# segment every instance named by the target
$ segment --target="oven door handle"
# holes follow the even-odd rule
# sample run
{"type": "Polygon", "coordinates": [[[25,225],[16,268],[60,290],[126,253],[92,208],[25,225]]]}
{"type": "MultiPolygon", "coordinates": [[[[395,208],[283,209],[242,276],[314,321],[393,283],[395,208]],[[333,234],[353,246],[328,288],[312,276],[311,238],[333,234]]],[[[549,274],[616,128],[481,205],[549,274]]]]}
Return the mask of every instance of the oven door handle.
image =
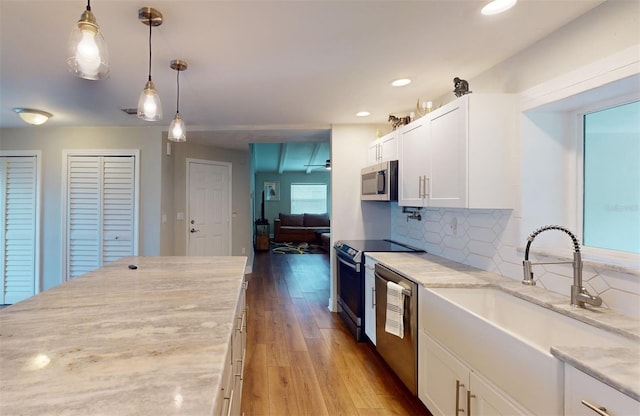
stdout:
{"type": "Polygon", "coordinates": [[[336,256],[339,262],[350,268],[356,272],[360,272],[358,265],[359,264],[353,264],[344,260],[338,255],[336,256]]]}
{"type": "MultiPolygon", "coordinates": [[[[374,273],[375,277],[381,281],[386,285],[389,280],[386,279],[379,274],[378,273],[374,273]]],[[[403,287],[402,293],[406,296],[409,297],[413,296],[412,295],[412,291],[403,287]]]]}

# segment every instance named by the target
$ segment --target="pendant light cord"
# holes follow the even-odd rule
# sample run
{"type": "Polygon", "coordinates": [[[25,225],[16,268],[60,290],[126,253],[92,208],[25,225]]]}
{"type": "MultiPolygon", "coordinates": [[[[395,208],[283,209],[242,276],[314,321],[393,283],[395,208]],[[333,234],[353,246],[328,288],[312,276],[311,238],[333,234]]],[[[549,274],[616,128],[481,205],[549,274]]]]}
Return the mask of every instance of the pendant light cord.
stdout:
{"type": "Polygon", "coordinates": [[[87,11],[91,11],[91,9],[90,0],[87,0],[87,5],[86,9],[87,11]]]}
{"type": "Polygon", "coordinates": [[[179,79],[180,69],[177,69],[177,90],[176,109],[176,113],[179,114],[179,104],[180,88],[179,79]]]}
{"type": "Polygon", "coordinates": [[[152,33],[152,20],[151,15],[150,13],[149,20],[149,69],[149,73],[148,80],[150,81],[152,80],[151,73],[152,50],[152,45],[151,41],[152,33]]]}

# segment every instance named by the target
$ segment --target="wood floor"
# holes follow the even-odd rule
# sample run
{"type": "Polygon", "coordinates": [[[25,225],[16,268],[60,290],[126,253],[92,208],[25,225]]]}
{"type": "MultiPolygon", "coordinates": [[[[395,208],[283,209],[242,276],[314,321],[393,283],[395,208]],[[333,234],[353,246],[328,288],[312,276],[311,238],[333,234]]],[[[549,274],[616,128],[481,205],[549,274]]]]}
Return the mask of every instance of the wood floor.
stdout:
{"type": "Polygon", "coordinates": [[[258,252],[256,256],[247,292],[248,318],[247,348],[242,401],[242,410],[246,416],[267,415],[273,416],[304,415],[429,415],[428,411],[405,387],[380,358],[370,343],[356,343],[337,314],[328,311],[329,287],[329,256],[324,254],[287,255],[258,252]]]}

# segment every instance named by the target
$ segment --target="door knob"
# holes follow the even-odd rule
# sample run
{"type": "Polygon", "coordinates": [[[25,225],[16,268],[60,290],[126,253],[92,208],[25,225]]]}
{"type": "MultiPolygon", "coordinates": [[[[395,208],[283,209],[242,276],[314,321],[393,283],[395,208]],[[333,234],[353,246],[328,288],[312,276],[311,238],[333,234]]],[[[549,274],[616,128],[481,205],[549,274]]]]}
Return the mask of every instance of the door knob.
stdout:
{"type": "Polygon", "coordinates": [[[199,232],[201,230],[196,230],[195,228],[191,228],[190,232],[193,233],[199,232]]]}

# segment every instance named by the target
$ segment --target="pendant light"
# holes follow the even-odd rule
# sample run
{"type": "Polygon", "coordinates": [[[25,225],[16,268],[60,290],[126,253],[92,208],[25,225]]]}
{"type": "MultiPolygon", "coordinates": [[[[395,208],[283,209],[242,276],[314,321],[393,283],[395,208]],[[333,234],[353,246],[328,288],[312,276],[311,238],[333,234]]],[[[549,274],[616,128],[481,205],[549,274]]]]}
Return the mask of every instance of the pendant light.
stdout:
{"type": "Polygon", "coordinates": [[[79,77],[90,80],[99,80],[108,78],[109,71],[108,50],[101,31],[91,10],[90,0],[88,0],[86,9],[82,14],[79,21],[75,24],[69,39],[67,64],[70,72],[79,77]]]}
{"type": "Polygon", "coordinates": [[[179,111],[179,105],[180,89],[179,78],[180,72],[187,69],[187,62],[182,60],[171,60],[170,65],[171,69],[177,71],[177,89],[176,110],[176,114],[169,127],[168,135],[168,139],[175,142],[186,142],[186,128],[184,122],[181,117],[179,111]]]}
{"type": "Polygon", "coordinates": [[[158,10],[148,7],[139,8],[138,15],[138,19],[144,24],[149,26],[149,71],[148,80],[139,98],[137,109],[137,116],[143,120],[152,121],[157,121],[162,119],[162,108],[159,96],[152,81],[151,72],[151,60],[152,56],[151,45],[151,41],[152,27],[161,25],[163,21],[163,16],[158,10]]]}

